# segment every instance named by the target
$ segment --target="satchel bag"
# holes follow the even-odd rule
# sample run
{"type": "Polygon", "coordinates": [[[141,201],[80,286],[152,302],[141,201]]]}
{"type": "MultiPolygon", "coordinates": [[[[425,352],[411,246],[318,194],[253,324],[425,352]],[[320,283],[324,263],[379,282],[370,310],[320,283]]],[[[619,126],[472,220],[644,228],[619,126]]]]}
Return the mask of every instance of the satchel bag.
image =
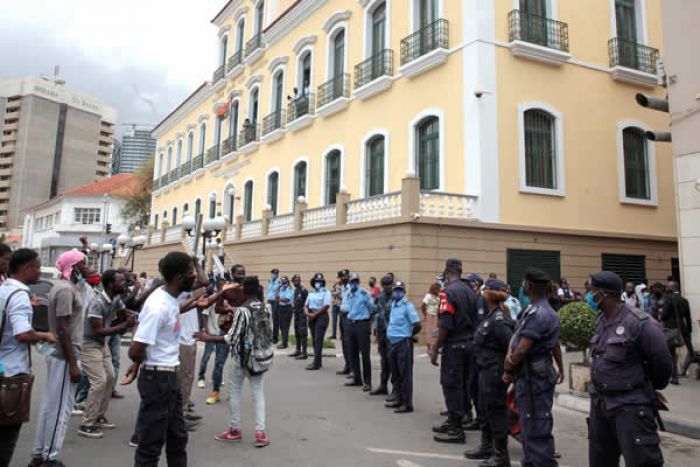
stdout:
{"type": "Polygon", "coordinates": [[[682,347],[684,344],[682,337],[678,328],[664,328],[663,333],[667,344],[669,348],[675,348],[682,347]]]}
{"type": "MultiPolygon", "coordinates": [[[[29,421],[31,396],[34,379],[34,374],[20,374],[10,377],[0,377],[0,426],[18,425],[29,421]]],[[[7,298],[3,312],[2,323],[0,326],[0,344],[4,333],[7,318],[7,305],[14,294],[23,290],[15,290],[7,298]]],[[[31,369],[31,347],[27,344],[29,355],[29,365],[31,369]]]]}

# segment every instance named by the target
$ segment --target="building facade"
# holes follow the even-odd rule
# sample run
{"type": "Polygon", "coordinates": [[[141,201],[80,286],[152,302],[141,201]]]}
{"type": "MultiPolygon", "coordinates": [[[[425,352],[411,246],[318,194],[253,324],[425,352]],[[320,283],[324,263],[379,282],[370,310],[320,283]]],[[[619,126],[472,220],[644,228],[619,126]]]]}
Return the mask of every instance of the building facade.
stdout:
{"type": "MultiPolygon", "coordinates": [[[[479,0],[419,0],[267,1],[232,0],[214,18],[220,62],[214,74],[153,130],[157,143],[151,224],[169,231],[187,214],[223,215],[229,220],[228,247],[262,271],[273,262],[334,272],[338,263],[368,273],[388,269],[371,265],[374,257],[349,253],[332,255],[337,265],[323,264],[328,259],[270,249],[277,236],[330,234],[372,236],[372,225],[402,222],[414,225],[401,231],[413,247],[400,251],[420,257],[396,258],[409,282],[426,287],[447,257],[463,251],[467,269],[485,273],[493,271],[517,285],[525,265],[537,265],[582,282],[588,273],[606,267],[634,280],[671,274],[676,258],[673,179],[669,148],[645,140],[646,129],[667,127],[664,116],[636,105],[636,92],[664,96],[657,72],[662,42],[660,0],[479,0]],[[445,222],[466,247],[443,238],[445,222]],[[423,224],[438,226],[435,238],[414,226],[423,224]]],[[[323,238],[314,237],[317,244],[329,245],[323,238]]]]}
{"type": "Polygon", "coordinates": [[[156,147],[156,140],[152,138],[150,130],[134,130],[129,134],[124,135],[120,143],[118,161],[116,156],[113,167],[113,174],[122,173],[134,173],[142,163],[154,156],[156,147]]]}
{"type": "Polygon", "coordinates": [[[63,80],[50,81],[42,78],[29,77],[14,79],[0,79],[0,177],[0,232],[22,227],[22,212],[29,207],[50,199],[65,191],[109,176],[111,172],[112,140],[117,112],[93,97],[67,89],[63,80]]]}

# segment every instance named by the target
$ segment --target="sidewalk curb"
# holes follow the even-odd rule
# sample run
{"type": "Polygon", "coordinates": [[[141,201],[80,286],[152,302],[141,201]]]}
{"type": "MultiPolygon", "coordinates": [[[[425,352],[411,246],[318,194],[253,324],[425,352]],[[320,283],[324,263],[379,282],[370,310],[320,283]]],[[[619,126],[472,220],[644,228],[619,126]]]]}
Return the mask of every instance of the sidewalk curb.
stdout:
{"type": "MultiPolygon", "coordinates": [[[[667,432],[695,439],[700,439],[700,422],[695,421],[676,416],[669,413],[662,413],[662,418],[667,432]]],[[[587,414],[589,413],[590,403],[590,399],[566,394],[556,393],[556,404],[561,407],[587,414]]]]}

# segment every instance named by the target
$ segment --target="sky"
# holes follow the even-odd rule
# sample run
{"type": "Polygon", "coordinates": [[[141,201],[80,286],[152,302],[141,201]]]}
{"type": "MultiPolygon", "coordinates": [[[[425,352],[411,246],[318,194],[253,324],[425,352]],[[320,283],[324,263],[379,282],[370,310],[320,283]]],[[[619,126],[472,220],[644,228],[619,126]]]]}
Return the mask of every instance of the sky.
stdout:
{"type": "MultiPolygon", "coordinates": [[[[0,77],[6,78],[32,75],[53,77],[55,65],[61,66],[59,76],[66,80],[68,88],[95,96],[108,105],[117,109],[119,123],[156,124],[204,81],[210,78],[216,64],[217,48],[216,44],[217,28],[209,22],[223,6],[227,0],[121,0],[117,2],[101,0],[0,0],[11,4],[4,8],[0,28],[0,77]]],[[[130,128],[121,125],[117,130],[119,134],[130,128]]]]}

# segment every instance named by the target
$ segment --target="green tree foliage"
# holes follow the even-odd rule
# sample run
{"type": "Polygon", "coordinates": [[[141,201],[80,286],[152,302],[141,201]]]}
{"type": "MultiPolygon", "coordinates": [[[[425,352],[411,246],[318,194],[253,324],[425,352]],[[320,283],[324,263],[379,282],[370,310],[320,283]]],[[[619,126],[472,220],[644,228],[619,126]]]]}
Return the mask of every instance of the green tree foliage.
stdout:
{"type": "Polygon", "coordinates": [[[561,340],[566,344],[575,347],[584,352],[584,362],[588,364],[588,354],[587,350],[590,346],[590,341],[594,334],[597,316],[587,303],[581,302],[573,302],[562,307],[558,312],[561,324],[561,340]]]}
{"type": "Polygon", "coordinates": [[[134,194],[123,197],[125,202],[122,208],[121,215],[129,225],[130,228],[139,227],[145,227],[148,223],[150,215],[151,203],[151,196],[153,188],[154,158],[153,156],[140,165],[134,174],[138,182],[138,189],[134,194]]]}

